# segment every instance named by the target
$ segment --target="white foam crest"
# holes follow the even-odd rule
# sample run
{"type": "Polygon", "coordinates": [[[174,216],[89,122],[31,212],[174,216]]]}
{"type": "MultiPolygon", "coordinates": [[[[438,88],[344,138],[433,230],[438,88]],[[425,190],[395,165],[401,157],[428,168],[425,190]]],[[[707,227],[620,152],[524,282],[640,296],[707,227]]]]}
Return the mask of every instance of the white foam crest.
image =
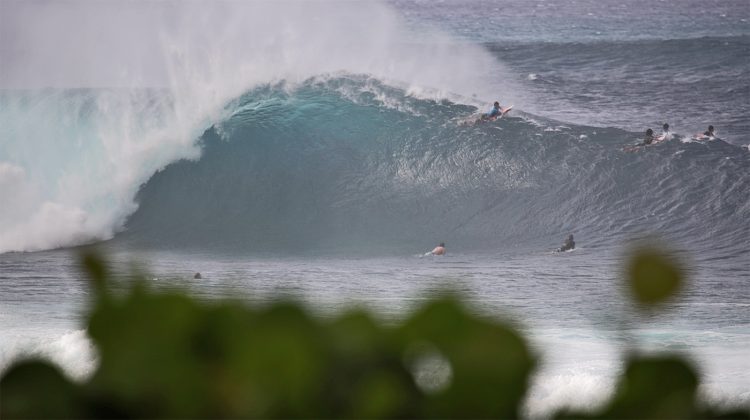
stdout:
{"type": "Polygon", "coordinates": [[[29,337],[15,338],[6,336],[3,343],[0,347],[0,374],[10,367],[14,362],[26,359],[35,358],[46,359],[57,365],[70,377],[76,380],[84,380],[91,376],[97,366],[97,357],[95,348],[84,330],[67,331],[61,335],[52,333],[46,334],[42,337],[29,337]]]}
{"type": "Polygon", "coordinates": [[[533,385],[526,400],[523,410],[526,418],[537,418],[548,417],[558,411],[566,409],[578,411],[593,412],[605,404],[612,396],[615,381],[613,376],[599,373],[587,372],[585,368],[581,368],[581,371],[573,371],[552,375],[537,375],[534,379],[533,385]]]}
{"type": "Polygon", "coordinates": [[[700,384],[698,391],[699,397],[701,402],[727,411],[740,409],[745,410],[750,409],[750,390],[746,387],[734,387],[719,383],[709,382],[710,383],[700,384]]]}
{"type": "Polygon", "coordinates": [[[519,89],[502,65],[480,47],[456,43],[437,33],[428,37],[429,43],[414,43],[398,15],[387,5],[377,2],[252,2],[234,1],[212,2],[106,2],[73,0],[61,2],[4,2],[1,30],[6,48],[0,49],[0,106],[0,196],[7,198],[5,210],[0,210],[0,253],[54,248],[113,237],[137,206],[133,199],[138,189],[152,174],[177,159],[197,159],[201,152],[194,142],[206,128],[229,115],[226,105],[253,86],[285,80],[292,85],[313,76],[343,72],[372,75],[382,80],[406,85],[411,95],[436,99],[456,95],[474,98],[480,104],[500,97],[509,103],[522,104],[519,89]]]}
{"type": "Polygon", "coordinates": [[[142,90],[88,90],[84,91],[26,92],[5,94],[1,100],[3,105],[0,120],[3,126],[10,128],[8,137],[4,132],[0,158],[9,160],[0,163],[0,196],[13,198],[0,215],[0,251],[30,251],[77,244],[111,237],[136,206],[133,200],[138,187],[160,168],[174,159],[198,157],[199,151],[193,140],[201,125],[194,125],[193,134],[180,133],[175,127],[188,127],[192,124],[173,113],[171,102],[161,100],[152,92],[142,90]]]}
{"type": "Polygon", "coordinates": [[[540,354],[541,360],[538,372],[533,376],[530,389],[523,407],[525,416],[533,418],[548,417],[560,410],[569,409],[580,411],[594,411],[609,400],[614,390],[615,378],[620,372],[619,352],[610,334],[593,330],[579,329],[540,328],[529,332],[534,346],[540,354]]]}

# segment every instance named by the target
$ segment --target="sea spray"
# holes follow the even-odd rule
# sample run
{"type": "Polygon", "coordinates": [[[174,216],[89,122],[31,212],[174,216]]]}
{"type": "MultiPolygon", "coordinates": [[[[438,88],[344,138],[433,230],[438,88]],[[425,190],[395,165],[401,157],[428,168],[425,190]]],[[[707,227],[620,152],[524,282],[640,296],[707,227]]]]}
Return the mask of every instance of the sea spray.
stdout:
{"type": "Polygon", "coordinates": [[[0,195],[7,197],[10,209],[0,214],[0,252],[39,250],[107,239],[122,228],[125,218],[137,208],[133,199],[138,189],[155,172],[176,159],[198,159],[201,151],[195,142],[203,131],[227,117],[227,105],[256,85],[286,81],[289,88],[311,77],[334,72],[362,73],[405,86],[412,95],[434,98],[460,95],[478,103],[492,99],[490,93],[501,89],[509,99],[521,91],[499,62],[478,46],[459,45],[436,33],[428,43],[410,43],[408,30],[394,11],[383,3],[259,2],[219,2],[209,7],[199,2],[107,3],[83,1],[60,3],[11,3],[3,6],[5,16],[30,17],[28,26],[8,24],[10,50],[22,52],[4,64],[0,79],[0,124],[0,163],[4,164],[0,177],[0,195]]]}

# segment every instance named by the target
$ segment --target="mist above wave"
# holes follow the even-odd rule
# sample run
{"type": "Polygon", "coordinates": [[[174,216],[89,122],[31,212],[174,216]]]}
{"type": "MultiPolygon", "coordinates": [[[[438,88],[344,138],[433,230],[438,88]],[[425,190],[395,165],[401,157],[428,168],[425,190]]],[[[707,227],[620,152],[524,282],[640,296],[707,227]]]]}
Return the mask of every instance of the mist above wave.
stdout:
{"type": "Polygon", "coordinates": [[[501,90],[508,99],[519,91],[510,77],[497,77],[505,73],[502,64],[478,46],[458,45],[436,32],[427,44],[411,42],[409,31],[392,8],[379,2],[212,2],[139,2],[109,3],[89,1],[58,2],[13,2],[3,4],[3,33],[8,46],[0,52],[4,66],[0,74],[2,139],[0,151],[0,195],[14,197],[0,215],[0,252],[40,250],[106,239],[121,229],[126,217],[137,208],[133,199],[138,189],[154,172],[179,159],[198,159],[201,150],[195,143],[203,131],[232,113],[230,103],[255,86],[286,80],[289,89],[313,76],[338,72],[363,73],[406,86],[413,94],[438,98],[454,95],[485,97],[501,90]]]}

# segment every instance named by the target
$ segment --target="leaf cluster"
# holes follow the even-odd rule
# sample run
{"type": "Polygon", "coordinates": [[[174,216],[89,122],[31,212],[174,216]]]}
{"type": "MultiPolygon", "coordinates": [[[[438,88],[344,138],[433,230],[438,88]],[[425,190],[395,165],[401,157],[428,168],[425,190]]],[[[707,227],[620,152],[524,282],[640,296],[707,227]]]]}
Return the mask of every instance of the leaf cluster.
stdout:
{"type": "MultiPolygon", "coordinates": [[[[297,302],[281,298],[263,307],[232,300],[201,302],[180,291],[152,291],[143,281],[135,282],[125,294],[111,294],[106,263],[96,255],[84,255],[83,263],[91,280],[94,299],[86,328],[99,353],[99,367],[85,383],[73,383],[52,364],[38,359],[17,362],[0,378],[0,418],[294,418],[298,417],[351,418],[518,418],[536,360],[523,336],[511,326],[497,320],[483,318],[468,311],[455,296],[435,296],[414,313],[393,326],[380,324],[366,311],[352,310],[331,318],[315,317],[297,302]]],[[[698,376],[689,364],[677,356],[629,358],[613,399],[598,413],[558,413],[559,417],[638,418],[702,418],[723,415],[748,418],[748,412],[721,413],[697,403],[698,376]]],[[[667,281],[674,282],[671,269],[663,270],[661,258],[643,263],[635,257],[633,274],[641,281],[644,274],[657,283],[667,273],[667,281]]],[[[642,300],[646,306],[662,301],[652,293],[642,300]]]]}

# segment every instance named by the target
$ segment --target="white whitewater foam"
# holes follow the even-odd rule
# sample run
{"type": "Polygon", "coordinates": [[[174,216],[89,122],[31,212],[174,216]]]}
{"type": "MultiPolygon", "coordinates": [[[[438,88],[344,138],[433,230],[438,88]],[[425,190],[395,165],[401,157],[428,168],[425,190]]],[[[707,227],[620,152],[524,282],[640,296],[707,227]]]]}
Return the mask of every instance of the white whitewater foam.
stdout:
{"type": "Polygon", "coordinates": [[[0,143],[0,197],[10,197],[0,211],[0,252],[41,250],[110,238],[122,228],[125,220],[138,207],[133,199],[139,187],[161,168],[179,159],[199,159],[201,149],[194,143],[204,130],[232,113],[225,106],[254,86],[285,80],[291,86],[316,75],[344,72],[370,75],[385,82],[402,84],[413,97],[436,99],[458,95],[484,103],[495,99],[476,95],[503,91],[503,99],[520,104],[525,96],[502,65],[481,47],[456,43],[437,33],[429,35],[429,43],[415,43],[400,17],[388,5],[378,2],[300,2],[294,3],[253,1],[199,2],[195,1],[113,2],[75,0],[63,2],[14,2],[3,5],[3,33],[11,33],[5,49],[0,49],[0,90],[0,143]]]}
{"type": "Polygon", "coordinates": [[[534,379],[534,384],[527,397],[524,412],[525,417],[534,418],[549,416],[557,411],[565,408],[578,411],[586,411],[591,412],[599,408],[608,401],[614,390],[614,375],[605,375],[598,373],[587,372],[585,368],[581,371],[571,371],[553,375],[537,375],[534,379]]]}
{"type": "Polygon", "coordinates": [[[27,359],[37,358],[46,359],[57,365],[72,379],[82,381],[90,377],[97,365],[96,351],[84,330],[77,330],[64,333],[62,335],[51,333],[45,336],[54,338],[44,338],[45,334],[39,337],[19,337],[5,336],[0,347],[0,375],[8,369],[14,362],[27,359]]]}

